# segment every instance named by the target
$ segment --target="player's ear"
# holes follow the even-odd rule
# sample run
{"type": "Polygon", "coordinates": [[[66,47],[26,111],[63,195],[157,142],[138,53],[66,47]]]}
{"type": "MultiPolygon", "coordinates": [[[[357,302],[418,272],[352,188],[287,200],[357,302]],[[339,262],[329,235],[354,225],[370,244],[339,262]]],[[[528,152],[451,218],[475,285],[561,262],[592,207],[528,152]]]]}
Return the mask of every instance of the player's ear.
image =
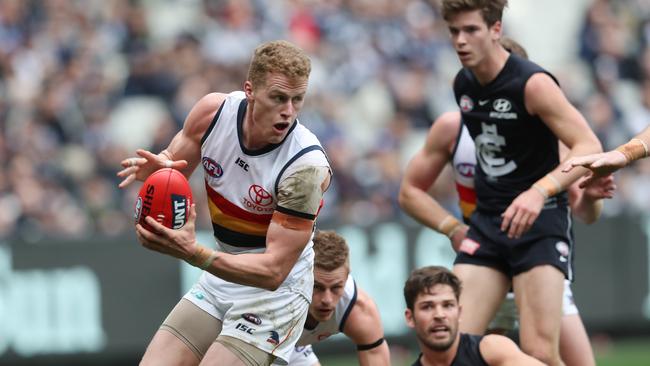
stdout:
{"type": "Polygon", "coordinates": [[[405,320],[408,327],[412,328],[416,327],[415,326],[413,318],[413,312],[409,309],[407,308],[405,311],[405,320]]]}
{"type": "Polygon", "coordinates": [[[500,20],[498,20],[489,28],[492,39],[493,40],[498,42],[501,39],[502,35],[502,24],[500,20]]]}
{"type": "Polygon", "coordinates": [[[249,102],[250,101],[254,98],[253,95],[253,86],[251,81],[249,80],[248,80],[244,82],[244,86],[243,89],[247,98],[249,102]]]}

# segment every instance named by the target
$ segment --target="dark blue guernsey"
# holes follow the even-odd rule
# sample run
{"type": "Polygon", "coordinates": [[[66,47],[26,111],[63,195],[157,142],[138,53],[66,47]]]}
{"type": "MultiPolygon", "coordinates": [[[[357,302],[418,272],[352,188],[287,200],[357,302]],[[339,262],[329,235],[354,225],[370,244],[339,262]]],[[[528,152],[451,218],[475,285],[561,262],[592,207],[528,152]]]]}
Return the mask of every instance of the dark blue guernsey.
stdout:
{"type": "MultiPolygon", "coordinates": [[[[502,213],[520,193],[527,190],[538,180],[555,168],[559,163],[558,139],[539,117],[530,115],[526,109],[524,99],[524,89],[527,81],[535,73],[546,73],[557,82],[551,74],[536,64],[515,55],[510,55],[505,65],[496,78],[486,85],[481,85],[469,69],[464,68],[459,71],[454,82],[454,93],[462,115],[462,119],[475,142],[477,162],[475,178],[475,188],[477,196],[477,209],[483,212],[494,213],[502,213]]],[[[566,192],[551,198],[556,204],[566,205],[567,201],[566,192]]]]}
{"type": "MultiPolygon", "coordinates": [[[[479,347],[480,341],[482,340],[483,336],[465,334],[461,332],[460,337],[460,341],[456,355],[450,366],[489,366],[485,361],[481,355],[479,347]]],[[[422,355],[421,354],[412,366],[422,366],[421,359],[422,355]]]]}

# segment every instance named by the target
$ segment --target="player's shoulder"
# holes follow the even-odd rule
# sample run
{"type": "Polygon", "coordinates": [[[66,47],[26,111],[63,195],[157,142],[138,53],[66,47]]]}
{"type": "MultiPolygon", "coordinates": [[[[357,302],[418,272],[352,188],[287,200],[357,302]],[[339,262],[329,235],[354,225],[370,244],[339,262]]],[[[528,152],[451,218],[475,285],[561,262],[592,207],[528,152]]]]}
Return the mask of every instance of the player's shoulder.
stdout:
{"type": "Polygon", "coordinates": [[[434,120],[427,136],[428,142],[431,146],[443,146],[447,147],[455,141],[460,131],[461,121],[461,115],[459,111],[450,111],[442,114],[434,120]]]}
{"type": "Polygon", "coordinates": [[[504,336],[495,334],[491,334],[482,337],[479,344],[479,348],[481,355],[489,364],[491,360],[500,360],[518,351],[516,344],[510,339],[504,336]]]}
{"type": "Polygon", "coordinates": [[[437,125],[439,128],[450,129],[458,129],[460,125],[461,121],[461,115],[459,111],[450,111],[442,113],[438,118],[434,120],[432,127],[437,125]]]}
{"type": "Polygon", "coordinates": [[[358,321],[363,322],[371,322],[379,319],[379,312],[376,304],[366,291],[358,287],[357,288],[356,299],[353,304],[351,309],[349,322],[353,324],[358,321]]]}
{"type": "Polygon", "coordinates": [[[213,92],[205,95],[197,102],[196,107],[214,109],[215,107],[217,108],[225,101],[229,94],[221,93],[217,92],[213,92]]]}

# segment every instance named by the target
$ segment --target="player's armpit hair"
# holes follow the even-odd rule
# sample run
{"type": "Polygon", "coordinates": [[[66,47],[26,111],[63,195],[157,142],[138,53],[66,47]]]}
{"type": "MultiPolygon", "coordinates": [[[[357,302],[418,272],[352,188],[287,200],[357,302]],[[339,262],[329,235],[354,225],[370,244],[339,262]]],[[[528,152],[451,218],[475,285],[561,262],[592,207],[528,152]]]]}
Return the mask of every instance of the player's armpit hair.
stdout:
{"type": "Polygon", "coordinates": [[[381,338],[374,342],[369,344],[359,345],[356,346],[357,350],[360,351],[366,351],[375,348],[379,346],[383,343],[385,339],[382,336],[381,338]]]}

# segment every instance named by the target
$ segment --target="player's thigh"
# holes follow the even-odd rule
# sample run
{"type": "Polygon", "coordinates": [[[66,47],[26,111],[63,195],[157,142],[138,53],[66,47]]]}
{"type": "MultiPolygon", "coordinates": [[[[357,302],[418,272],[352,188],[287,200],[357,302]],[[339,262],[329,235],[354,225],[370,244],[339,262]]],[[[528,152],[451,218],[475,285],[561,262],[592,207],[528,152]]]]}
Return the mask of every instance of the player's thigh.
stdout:
{"type": "Polygon", "coordinates": [[[219,342],[214,342],[211,346],[199,366],[218,366],[216,365],[225,366],[256,366],[259,361],[255,361],[254,354],[252,360],[247,358],[249,355],[245,350],[243,354],[238,350],[234,350],[219,342]]]}
{"type": "Polygon", "coordinates": [[[309,303],[303,295],[295,292],[287,291],[261,291],[258,296],[241,298],[232,302],[232,307],[224,314],[222,331],[216,340],[233,353],[242,357],[258,359],[256,350],[248,350],[251,347],[261,351],[260,356],[267,354],[279,359],[281,363],[287,363],[300,336],[309,308],[309,303]]]}
{"type": "Polygon", "coordinates": [[[506,335],[517,328],[518,319],[518,315],[514,298],[514,294],[511,292],[508,293],[489,324],[487,329],[486,334],[493,334],[506,335]]]}
{"type": "Polygon", "coordinates": [[[181,299],[170,313],[154,336],[143,357],[141,364],[146,365],[196,365],[208,349],[221,330],[221,321],[217,319],[186,299],[181,299]]]}
{"type": "Polygon", "coordinates": [[[560,355],[566,366],[590,366],[595,365],[595,361],[592,348],[587,334],[579,314],[575,314],[563,316],[561,321],[560,344],[560,355]]]}
{"type": "Polygon", "coordinates": [[[509,288],[510,282],[504,273],[491,267],[469,264],[456,264],[452,271],[462,280],[463,291],[461,292],[460,303],[462,307],[462,312],[460,326],[460,331],[475,334],[482,334],[485,330],[501,304],[509,288]]]}
{"type": "Polygon", "coordinates": [[[564,288],[564,274],[556,267],[549,265],[541,265],[519,274],[513,278],[513,285],[515,293],[515,298],[520,318],[520,339],[522,348],[527,349],[531,348],[545,352],[555,352],[559,340],[560,324],[562,313],[562,299],[564,288]]]}

